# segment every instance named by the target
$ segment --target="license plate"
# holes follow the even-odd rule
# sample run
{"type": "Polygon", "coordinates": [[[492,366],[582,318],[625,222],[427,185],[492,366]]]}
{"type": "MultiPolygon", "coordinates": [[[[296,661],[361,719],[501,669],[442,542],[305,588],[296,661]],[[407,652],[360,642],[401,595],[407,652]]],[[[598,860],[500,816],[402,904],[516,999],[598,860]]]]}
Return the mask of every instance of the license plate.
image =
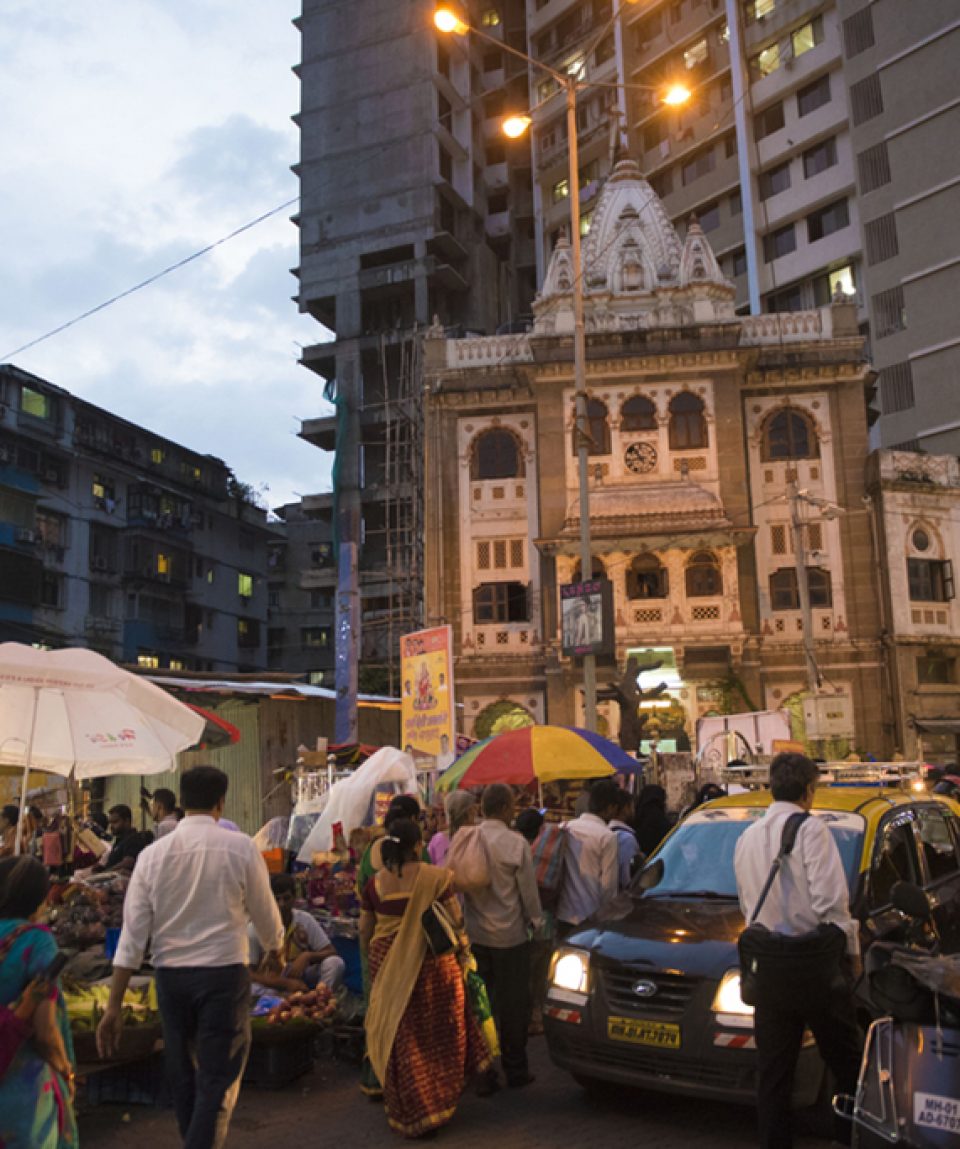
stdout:
{"type": "Polygon", "coordinates": [[[679,1049],[681,1045],[681,1037],[680,1026],[676,1024],[649,1021],[613,1016],[608,1016],[607,1033],[610,1039],[670,1049],[679,1049]]]}

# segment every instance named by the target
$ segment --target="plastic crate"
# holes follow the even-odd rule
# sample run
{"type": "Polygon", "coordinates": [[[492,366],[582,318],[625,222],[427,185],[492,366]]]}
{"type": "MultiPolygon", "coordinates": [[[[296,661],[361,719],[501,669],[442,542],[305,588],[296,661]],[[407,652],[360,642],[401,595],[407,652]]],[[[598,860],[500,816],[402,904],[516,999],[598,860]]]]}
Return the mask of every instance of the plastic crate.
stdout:
{"type": "Polygon", "coordinates": [[[267,1089],[278,1089],[310,1072],[313,1067],[312,1049],[314,1036],[310,1030],[283,1041],[262,1042],[255,1039],[252,1044],[243,1080],[244,1084],[267,1089]]]}
{"type": "Polygon", "coordinates": [[[359,944],[359,940],[355,937],[341,936],[334,935],[329,938],[339,956],[345,961],[344,984],[349,991],[359,996],[363,996],[363,978],[359,944]]]}
{"type": "Polygon", "coordinates": [[[91,1069],[84,1075],[79,1101],[81,1108],[91,1108],[100,1104],[147,1105],[167,1108],[171,1103],[164,1071],[163,1056],[158,1053],[144,1059],[124,1064],[113,1065],[97,1070],[91,1069]]]}

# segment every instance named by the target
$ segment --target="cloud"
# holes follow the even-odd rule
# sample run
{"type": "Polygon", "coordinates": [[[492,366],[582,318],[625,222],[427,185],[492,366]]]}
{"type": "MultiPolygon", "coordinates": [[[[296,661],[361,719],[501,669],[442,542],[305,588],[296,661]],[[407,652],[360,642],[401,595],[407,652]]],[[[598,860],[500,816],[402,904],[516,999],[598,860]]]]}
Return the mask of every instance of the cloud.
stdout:
{"type": "Polygon", "coordinates": [[[290,196],[292,178],[286,169],[291,161],[288,135],[259,124],[246,115],[235,114],[221,124],[200,126],[187,137],[181,158],[174,164],[171,175],[185,193],[205,203],[219,207],[249,204],[256,201],[267,203],[278,202],[290,196]]]}

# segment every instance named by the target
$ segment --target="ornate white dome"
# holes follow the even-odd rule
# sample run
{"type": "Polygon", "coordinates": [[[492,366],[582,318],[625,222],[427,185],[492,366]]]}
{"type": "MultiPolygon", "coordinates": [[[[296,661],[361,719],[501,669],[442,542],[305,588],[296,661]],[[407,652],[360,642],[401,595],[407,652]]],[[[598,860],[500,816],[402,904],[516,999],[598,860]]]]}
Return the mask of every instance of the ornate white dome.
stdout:
{"type": "MultiPolygon", "coordinates": [[[[590,230],[581,247],[586,330],[614,330],[734,321],[734,286],[724,278],[710,245],[696,220],[692,219],[683,245],[661,202],[632,159],[619,161],[603,187],[590,230]]],[[[535,330],[543,335],[572,332],[574,270],[569,242],[562,238],[552,254],[541,292],[534,304],[535,330]]]]}

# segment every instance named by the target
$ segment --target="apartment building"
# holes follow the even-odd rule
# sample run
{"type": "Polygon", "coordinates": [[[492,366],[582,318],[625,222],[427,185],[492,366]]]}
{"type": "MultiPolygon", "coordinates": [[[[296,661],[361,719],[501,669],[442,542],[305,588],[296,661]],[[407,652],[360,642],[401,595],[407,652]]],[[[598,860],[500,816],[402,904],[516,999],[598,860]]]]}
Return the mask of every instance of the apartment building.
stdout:
{"type": "Polygon", "coordinates": [[[195,452],[84,401],[57,386],[13,366],[0,365],[0,639],[53,646],[84,645],[118,661],[160,670],[254,671],[266,668],[267,541],[275,532],[250,492],[220,459],[195,452]]]}
{"type": "Polygon", "coordinates": [[[879,440],[885,446],[939,453],[960,454],[960,339],[955,301],[960,293],[960,235],[955,224],[960,212],[960,104],[957,99],[956,67],[960,44],[960,7],[949,0],[933,0],[909,6],[909,20],[897,0],[840,0],[850,120],[863,235],[865,298],[869,313],[873,362],[879,373],[879,440]]]}

